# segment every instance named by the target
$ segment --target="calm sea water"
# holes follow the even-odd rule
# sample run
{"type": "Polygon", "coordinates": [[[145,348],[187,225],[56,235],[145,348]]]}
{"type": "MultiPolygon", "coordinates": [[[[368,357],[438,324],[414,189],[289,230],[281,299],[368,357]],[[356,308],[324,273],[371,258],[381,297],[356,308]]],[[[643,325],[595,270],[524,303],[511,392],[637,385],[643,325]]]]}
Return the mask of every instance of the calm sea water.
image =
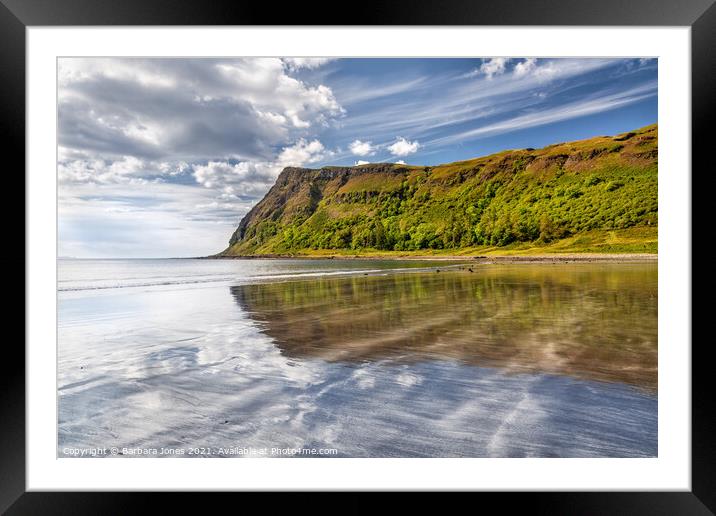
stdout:
{"type": "Polygon", "coordinates": [[[114,448],[121,456],[164,455],[227,457],[326,454],[345,457],[648,457],[657,455],[657,264],[607,264],[469,265],[409,261],[317,260],[62,260],[58,261],[58,455],[67,456],[114,448]]]}

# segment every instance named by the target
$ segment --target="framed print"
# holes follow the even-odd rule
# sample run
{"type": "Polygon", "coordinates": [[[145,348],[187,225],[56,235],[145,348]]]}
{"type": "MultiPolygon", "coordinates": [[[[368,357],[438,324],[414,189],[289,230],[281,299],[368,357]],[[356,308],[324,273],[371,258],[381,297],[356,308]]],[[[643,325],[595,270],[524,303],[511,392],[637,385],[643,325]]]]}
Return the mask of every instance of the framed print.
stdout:
{"type": "Polygon", "coordinates": [[[2,508],[12,514],[61,511],[83,505],[93,513],[142,504],[138,494],[89,494],[98,491],[511,491],[542,512],[709,514],[713,509],[713,415],[707,398],[705,345],[692,342],[692,237],[702,217],[692,215],[692,193],[693,169],[705,168],[712,104],[716,10],[709,2],[551,3],[548,11],[530,2],[415,4],[360,11],[348,26],[289,9],[275,14],[256,6],[181,3],[2,2],[3,134],[23,176],[8,173],[25,193],[25,234],[9,222],[8,242],[26,241],[24,260],[8,250],[7,266],[25,270],[25,347],[8,360],[3,424],[2,508]]]}

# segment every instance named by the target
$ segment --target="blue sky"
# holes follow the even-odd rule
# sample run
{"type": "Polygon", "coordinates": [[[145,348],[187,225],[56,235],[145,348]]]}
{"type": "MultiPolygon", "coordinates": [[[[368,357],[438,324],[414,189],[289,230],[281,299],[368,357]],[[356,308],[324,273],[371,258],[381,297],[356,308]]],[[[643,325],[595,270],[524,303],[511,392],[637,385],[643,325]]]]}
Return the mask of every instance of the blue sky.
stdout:
{"type": "Polygon", "coordinates": [[[59,256],[92,257],[154,257],[207,255],[223,249],[239,220],[268,190],[284,166],[352,165],[371,161],[430,165],[467,159],[511,148],[539,147],[558,142],[622,132],[657,122],[657,61],[653,59],[552,59],[524,58],[426,59],[325,59],[321,58],[169,59],[62,58],[58,68],[58,114],[59,256]]]}

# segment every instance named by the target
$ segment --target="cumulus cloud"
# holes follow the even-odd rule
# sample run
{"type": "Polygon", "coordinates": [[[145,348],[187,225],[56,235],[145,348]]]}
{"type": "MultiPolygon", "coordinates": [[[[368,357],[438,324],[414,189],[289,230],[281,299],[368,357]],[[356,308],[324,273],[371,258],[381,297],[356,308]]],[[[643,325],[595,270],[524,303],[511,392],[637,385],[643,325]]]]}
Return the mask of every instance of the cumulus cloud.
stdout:
{"type": "Polygon", "coordinates": [[[361,160],[357,160],[356,162],[355,160],[355,165],[357,166],[369,164],[371,163],[368,161],[361,160]]]}
{"type": "Polygon", "coordinates": [[[319,140],[315,139],[310,142],[302,139],[292,146],[284,148],[279,155],[276,164],[282,168],[286,166],[301,166],[308,163],[313,163],[319,161],[325,157],[327,153],[323,145],[319,140]]]}
{"type": "Polygon", "coordinates": [[[539,62],[536,58],[528,58],[516,64],[513,70],[514,77],[519,78],[524,78],[531,77],[540,82],[550,81],[561,75],[565,72],[569,72],[568,68],[557,64],[557,62],[552,60],[539,62]]]}
{"type": "MultiPolygon", "coordinates": [[[[283,167],[309,165],[334,154],[313,136],[315,128],[327,128],[345,113],[331,89],[323,84],[309,84],[289,75],[290,71],[322,65],[326,60],[293,60],[286,62],[276,58],[217,59],[61,58],[58,65],[58,180],[63,190],[80,191],[85,188],[127,190],[123,198],[136,200],[145,191],[180,191],[184,200],[192,198],[191,189],[200,190],[202,201],[182,213],[185,218],[201,212],[202,224],[216,222],[236,224],[239,216],[268,190],[283,167]],[[172,184],[183,186],[175,190],[169,189],[172,184]]],[[[88,202],[75,202],[74,207],[113,225],[120,216],[126,221],[134,216],[136,206],[95,198],[96,209],[88,202]]]]}
{"type": "Polygon", "coordinates": [[[73,185],[82,184],[134,184],[139,185],[167,181],[176,181],[182,176],[188,176],[192,170],[192,166],[184,161],[158,161],[142,159],[132,156],[123,156],[113,159],[103,159],[99,157],[92,157],[82,153],[78,154],[60,147],[57,168],[59,182],[73,185]]]}
{"type": "Polygon", "coordinates": [[[420,145],[418,141],[409,141],[403,137],[399,137],[396,142],[392,144],[387,147],[391,154],[395,156],[406,156],[415,153],[419,149],[420,145]]]}
{"type": "Polygon", "coordinates": [[[283,58],[282,60],[287,67],[291,70],[297,70],[303,68],[310,69],[314,69],[319,67],[331,61],[335,60],[335,58],[327,58],[305,57],[293,57],[291,58],[283,58]]]}
{"type": "Polygon", "coordinates": [[[275,181],[277,176],[283,168],[291,166],[298,167],[314,163],[332,155],[319,140],[310,140],[300,139],[297,143],[283,148],[275,160],[262,162],[233,162],[213,160],[207,163],[194,166],[192,175],[197,183],[207,188],[213,189],[220,193],[219,198],[224,201],[262,195],[275,181]]]}
{"type": "Polygon", "coordinates": [[[132,177],[139,171],[142,170],[142,161],[130,156],[114,162],[108,163],[101,159],[85,160],[75,160],[58,164],[58,178],[60,182],[72,182],[79,183],[86,182],[109,183],[124,181],[124,180],[131,181],[132,177]]]}
{"type": "Polygon", "coordinates": [[[349,146],[350,151],[355,155],[361,156],[365,156],[370,155],[374,153],[374,148],[371,142],[358,140],[354,140],[349,146]]]}
{"type": "Polygon", "coordinates": [[[404,165],[407,163],[403,160],[398,160],[394,162],[396,163],[394,164],[399,164],[404,165]]]}
{"type": "Polygon", "coordinates": [[[504,73],[509,59],[501,57],[497,57],[499,58],[484,59],[479,69],[480,73],[485,74],[489,80],[496,75],[500,75],[504,73]]]}
{"type": "Polygon", "coordinates": [[[262,184],[272,180],[272,175],[269,169],[262,164],[258,164],[247,162],[241,162],[234,164],[228,162],[218,161],[211,161],[204,165],[195,165],[193,169],[193,175],[197,183],[207,188],[214,188],[220,186],[225,194],[230,195],[237,193],[237,189],[229,184],[241,185],[246,188],[257,182],[262,184]]]}
{"type": "Polygon", "coordinates": [[[527,75],[533,71],[536,67],[536,58],[528,58],[516,64],[514,68],[513,73],[516,77],[519,77],[527,75]]]}
{"type": "Polygon", "coordinates": [[[330,88],[322,84],[310,85],[288,75],[283,60],[270,58],[224,59],[132,59],[64,58],[59,60],[59,144],[67,148],[99,155],[104,159],[131,155],[141,159],[161,160],[176,159],[191,161],[214,158],[249,160],[271,159],[274,146],[296,139],[309,127],[325,125],[345,113],[330,88]]]}

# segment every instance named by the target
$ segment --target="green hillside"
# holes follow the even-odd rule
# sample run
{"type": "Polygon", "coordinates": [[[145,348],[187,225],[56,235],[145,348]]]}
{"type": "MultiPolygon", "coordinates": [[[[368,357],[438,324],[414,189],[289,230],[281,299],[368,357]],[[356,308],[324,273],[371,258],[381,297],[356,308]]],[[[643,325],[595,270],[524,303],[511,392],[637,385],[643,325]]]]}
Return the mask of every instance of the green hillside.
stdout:
{"type": "Polygon", "coordinates": [[[285,168],[267,195],[243,218],[223,255],[288,254],[441,254],[552,252],[657,252],[658,201],[657,197],[658,125],[652,125],[625,134],[557,144],[540,149],[509,150],[476,159],[430,167],[383,164],[315,169],[285,168]]]}

